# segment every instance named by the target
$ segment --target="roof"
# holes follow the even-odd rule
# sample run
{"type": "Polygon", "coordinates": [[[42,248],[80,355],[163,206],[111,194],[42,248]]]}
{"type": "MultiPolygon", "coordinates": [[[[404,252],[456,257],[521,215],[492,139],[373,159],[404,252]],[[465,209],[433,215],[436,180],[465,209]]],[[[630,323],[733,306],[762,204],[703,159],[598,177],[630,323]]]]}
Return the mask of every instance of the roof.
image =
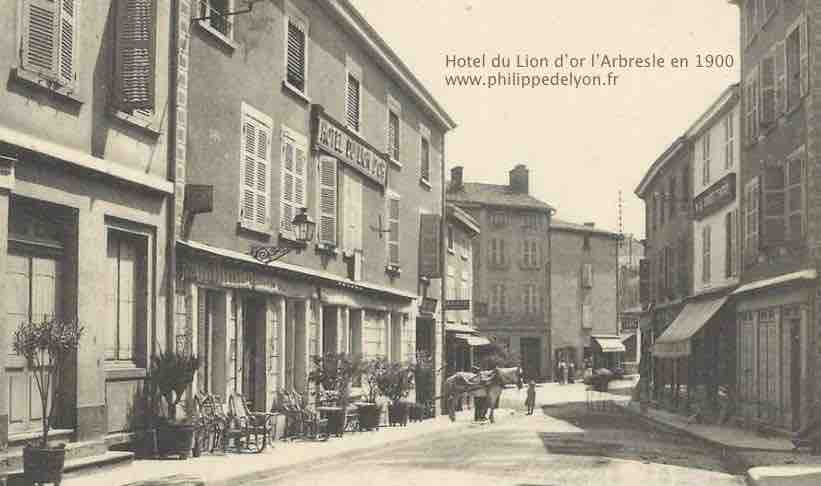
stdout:
{"type": "Polygon", "coordinates": [[[326,6],[337,18],[357,39],[378,64],[385,68],[388,73],[418,101],[423,109],[433,116],[435,120],[448,130],[455,128],[457,124],[401,59],[389,46],[358,10],[353,6],[349,0],[325,0],[321,3],[326,6]]]}
{"type": "Polygon", "coordinates": [[[799,280],[815,280],[817,277],[817,273],[815,269],[807,269],[783,275],[771,278],[748,283],[736,289],[733,293],[733,295],[737,295],[755,290],[763,289],[788,283],[799,280]]]}
{"type": "Polygon", "coordinates": [[[511,191],[508,185],[491,184],[483,183],[464,183],[459,190],[448,190],[446,197],[448,202],[457,203],[470,203],[482,205],[508,207],[513,207],[539,210],[545,212],[554,211],[553,207],[529,194],[515,192],[511,191]]]}
{"type": "Polygon", "coordinates": [[[477,235],[481,232],[479,224],[472,216],[462,209],[451,203],[447,203],[447,214],[449,218],[452,218],[460,222],[470,231],[475,235],[477,235]]]}
{"type": "Polygon", "coordinates": [[[553,218],[552,217],[550,224],[551,230],[558,230],[578,232],[588,233],[617,238],[621,237],[619,233],[599,228],[587,226],[583,224],[579,224],[553,218]]]}

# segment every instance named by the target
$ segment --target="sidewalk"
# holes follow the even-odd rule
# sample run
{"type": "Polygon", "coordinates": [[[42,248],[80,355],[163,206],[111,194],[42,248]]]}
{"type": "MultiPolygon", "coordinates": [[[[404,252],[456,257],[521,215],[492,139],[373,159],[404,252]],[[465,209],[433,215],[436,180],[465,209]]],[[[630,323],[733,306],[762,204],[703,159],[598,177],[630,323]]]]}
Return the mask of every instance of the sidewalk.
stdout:
{"type": "MultiPolygon", "coordinates": [[[[243,453],[213,454],[204,454],[200,457],[186,460],[135,460],[131,464],[110,469],[65,476],[61,486],[123,486],[129,484],[141,484],[175,476],[181,477],[181,484],[191,485],[224,486],[235,485],[276,475],[280,470],[300,465],[314,464],[340,456],[413,439],[458,428],[483,426],[472,422],[473,410],[458,412],[456,422],[452,424],[446,415],[416,423],[410,423],[405,427],[382,427],[378,431],[347,433],[342,438],[332,438],[325,442],[301,441],[288,442],[276,441],[273,447],[260,454],[243,453]]],[[[494,416],[498,422],[516,414],[511,410],[497,408],[494,416]]],[[[164,481],[149,484],[168,484],[164,481]]]]}

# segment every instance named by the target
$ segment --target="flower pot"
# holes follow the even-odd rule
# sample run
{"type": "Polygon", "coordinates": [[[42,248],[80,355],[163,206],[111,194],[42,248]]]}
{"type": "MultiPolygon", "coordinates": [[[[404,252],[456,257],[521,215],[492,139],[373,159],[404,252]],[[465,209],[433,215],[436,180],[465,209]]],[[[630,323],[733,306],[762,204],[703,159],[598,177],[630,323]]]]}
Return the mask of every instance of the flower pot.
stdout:
{"type": "Polygon", "coordinates": [[[381,411],[379,405],[375,403],[363,402],[356,403],[359,414],[359,422],[360,430],[377,430],[379,426],[381,411]]]}
{"type": "Polygon", "coordinates": [[[409,415],[409,404],[405,402],[397,402],[395,403],[391,403],[388,408],[389,422],[391,426],[397,425],[402,426],[407,426],[409,415]]]}
{"type": "Polygon", "coordinates": [[[50,483],[59,484],[62,478],[63,470],[65,459],[65,444],[61,444],[56,447],[48,447],[26,446],[23,450],[24,474],[26,484],[43,483],[50,483]]]}
{"type": "Polygon", "coordinates": [[[170,456],[174,455],[178,456],[182,459],[187,459],[192,451],[194,444],[195,426],[186,424],[165,424],[157,427],[157,448],[159,456],[170,456]]]}

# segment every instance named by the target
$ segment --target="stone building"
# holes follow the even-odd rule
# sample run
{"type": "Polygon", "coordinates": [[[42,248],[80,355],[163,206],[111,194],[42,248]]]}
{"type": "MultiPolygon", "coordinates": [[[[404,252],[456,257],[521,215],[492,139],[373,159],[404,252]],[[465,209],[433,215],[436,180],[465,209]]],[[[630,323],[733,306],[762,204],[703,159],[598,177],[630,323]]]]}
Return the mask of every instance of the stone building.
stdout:
{"type": "Polygon", "coordinates": [[[738,135],[741,145],[741,170],[738,186],[740,195],[741,255],[740,285],[734,292],[738,342],[738,393],[743,415],[776,428],[795,430],[820,413],[812,406],[819,399],[818,346],[821,313],[817,275],[819,250],[821,246],[819,156],[821,152],[821,86],[813,80],[821,65],[821,39],[813,33],[821,29],[821,14],[816,1],[770,2],[736,1],[740,9],[741,85],[741,122],[738,135]]]}
{"type": "Polygon", "coordinates": [[[174,274],[168,258],[170,236],[166,229],[173,213],[174,186],[168,162],[170,3],[121,0],[43,2],[5,0],[0,1],[0,69],[4,74],[0,100],[0,346],[0,446],[19,446],[41,427],[40,398],[26,362],[11,350],[13,333],[21,321],[55,318],[78,321],[86,330],[63,385],[52,399],[60,401],[60,412],[53,438],[84,443],[71,453],[78,457],[128,438],[128,432],[143,425],[143,388],[151,354],[168,345],[170,316],[167,307],[169,283],[174,274]]]}
{"type": "Polygon", "coordinates": [[[644,243],[631,235],[625,235],[619,244],[619,250],[618,265],[619,269],[618,284],[619,335],[625,347],[623,365],[626,373],[638,373],[642,355],[642,322],[646,322],[648,314],[645,304],[641,301],[641,266],[644,259],[644,243]]]}
{"type": "Polygon", "coordinates": [[[552,354],[554,365],[561,360],[574,364],[577,370],[581,370],[586,361],[597,368],[614,368],[621,365],[625,348],[619,336],[617,299],[618,295],[618,246],[621,236],[617,233],[597,228],[594,223],[577,224],[553,218],[551,222],[549,239],[550,259],[550,330],[552,354]]]}
{"type": "Polygon", "coordinates": [[[551,376],[549,289],[548,267],[550,218],[554,211],[551,206],[532,196],[529,191],[529,171],[525,165],[519,164],[509,172],[509,183],[504,185],[464,182],[462,168],[453,167],[446,196],[447,201],[465,210],[480,224],[481,235],[473,241],[473,285],[474,319],[478,329],[520,357],[524,373],[528,378],[545,379],[551,376]]]}
{"type": "Polygon", "coordinates": [[[444,135],[456,124],[359,12],[346,0],[319,2],[300,0],[255,3],[251,12],[228,17],[217,14],[239,2],[197,2],[199,18],[181,38],[179,104],[177,139],[188,142],[175,161],[184,171],[184,184],[190,189],[213,186],[212,210],[193,215],[199,208],[183,206],[177,250],[177,335],[191,336],[202,361],[196,388],[218,394],[243,393],[256,409],[269,410],[278,390],[286,387],[305,394],[311,356],[332,352],[385,356],[397,362],[412,359],[418,349],[432,354],[441,369],[443,327],[441,298],[444,135]],[[293,221],[303,211],[317,223],[315,239],[300,242],[293,221]],[[259,248],[296,248],[278,261],[260,258],[259,248]]]}

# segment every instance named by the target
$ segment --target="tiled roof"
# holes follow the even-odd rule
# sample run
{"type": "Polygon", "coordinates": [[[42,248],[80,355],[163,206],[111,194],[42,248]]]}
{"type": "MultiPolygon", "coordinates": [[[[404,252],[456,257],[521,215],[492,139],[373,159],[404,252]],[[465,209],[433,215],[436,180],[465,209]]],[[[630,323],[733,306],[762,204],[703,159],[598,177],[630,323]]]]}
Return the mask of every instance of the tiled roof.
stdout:
{"type": "Polygon", "coordinates": [[[447,200],[454,203],[475,203],[496,206],[513,206],[517,207],[539,209],[544,211],[553,210],[552,206],[528,194],[518,193],[512,192],[508,185],[503,185],[480,183],[464,183],[461,189],[457,191],[448,191],[446,195],[447,200]]]}
{"type": "Polygon", "coordinates": [[[607,236],[618,237],[618,233],[604,229],[587,226],[554,218],[551,218],[550,224],[552,229],[593,233],[607,236]]]}

